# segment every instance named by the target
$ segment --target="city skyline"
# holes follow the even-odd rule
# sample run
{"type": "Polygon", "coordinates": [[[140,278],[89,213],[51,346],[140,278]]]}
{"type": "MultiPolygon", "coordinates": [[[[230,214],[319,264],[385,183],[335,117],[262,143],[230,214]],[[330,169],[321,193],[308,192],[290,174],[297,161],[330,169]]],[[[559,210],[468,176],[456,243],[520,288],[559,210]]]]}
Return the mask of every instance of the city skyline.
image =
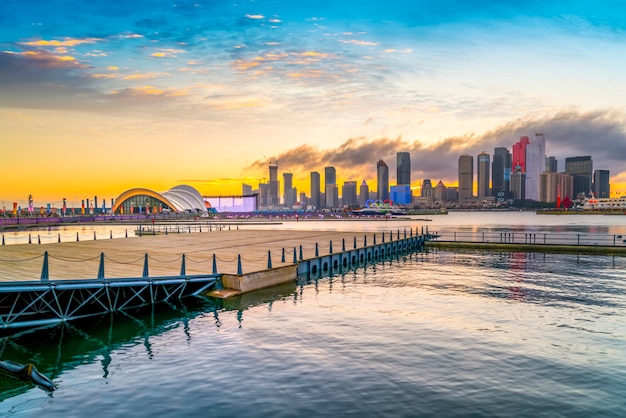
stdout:
{"type": "Polygon", "coordinates": [[[376,161],[385,160],[393,174],[397,151],[411,153],[411,186],[417,188],[424,178],[456,184],[458,155],[474,155],[502,146],[509,148],[520,137],[542,132],[546,138],[546,155],[556,156],[562,168],[566,157],[593,155],[595,168],[611,171],[611,194],[626,194],[626,133],[624,53],[626,38],[619,5],[602,6],[594,2],[505,2],[471,5],[461,1],[432,2],[315,2],[245,1],[240,3],[141,1],[126,3],[114,1],[83,2],[64,0],[57,2],[5,1],[0,16],[0,138],[3,155],[0,200],[23,205],[31,193],[38,204],[60,205],[62,197],[73,203],[96,195],[108,200],[135,186],[165,191],[178,184],[189,184],[205,195],[240,194],[242,182],[255,188],[267,175],[268,160],[293,173],[293,188],[308,191],[309,173],[330,165],[337,168],[337,182],[366,180],[375,191],[376,161]]]}

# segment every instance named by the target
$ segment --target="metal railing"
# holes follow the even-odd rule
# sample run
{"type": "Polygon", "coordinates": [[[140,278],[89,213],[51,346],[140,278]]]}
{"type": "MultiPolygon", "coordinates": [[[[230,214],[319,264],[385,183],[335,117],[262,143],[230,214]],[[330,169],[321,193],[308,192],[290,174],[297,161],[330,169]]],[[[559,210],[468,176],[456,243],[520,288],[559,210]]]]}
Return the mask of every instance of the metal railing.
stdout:
{"type": "Polygon", "coordinates": [[[434,233],[437,237],[434,241],[453,242],[495,243],[510,244],[562,245],[577,246],[626,246],[626,237],[621,235],[613,234],[580,233],[574,232],[553,233],[539,232],[522,232],[478,231],[445,231],[438,231],[434,233]]]}

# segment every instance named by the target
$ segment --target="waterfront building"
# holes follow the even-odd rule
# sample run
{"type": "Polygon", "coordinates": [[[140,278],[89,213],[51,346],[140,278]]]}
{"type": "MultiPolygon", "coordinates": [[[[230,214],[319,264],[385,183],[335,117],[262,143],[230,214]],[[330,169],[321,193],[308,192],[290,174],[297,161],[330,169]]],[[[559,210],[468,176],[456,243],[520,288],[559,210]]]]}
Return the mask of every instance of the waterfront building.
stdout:
{"type": "Polygon", "coordinates": [[[567,198],[571,199],[573,192],[573,177],[565,173],[561,173],[547,172],[547,171],[541,174],[541,187],[540,185],[541,192],[539,201],[544,202],[557,203],[557,207],[559,207],[561,202],[567,197],[567,198]]]}
{"type": "Polygon", "coordinates": [[[491,196],[489,184],[490,178],[490,155],[486,152],[481,152],[477,157],[477,186],[478,198],[481,200],[491,196]]]}
{"type": "Polygon", "coordinates": [[[473,155],[465,154],[459,157],[458,164],[458,200],[462,203],[473,198],[473,181],[474,177],[473,170],[473,155]]]}
{"type": "Polygon", "coordinates": [[[358,206],[357,193],[357,181],[347,181],[343,183],[342,192],[342,206],[358,206]]]}
{"type": "Polygon", "coordinates": [[[325,185],[332,184],[337,184],[336,174],[336,170],[335,167],[329,166],[331,167],[325,167],[325,176],[324,183],[325,185]]]}
{"type": "Polygon", "coordinates": [[[180,185],[164,192],[158,192],[145,188],[136,188],[130,189],[124,192],[115,200],[116,202],[112,209],[112,213],[122,214],[143,213],[160,213],[164,212],[187,213],[207,213],[207,205],[199,192],[193,187],[186,185],[180,185]]]}
{"type": "Polygon", "coordinates": [[[312,209],[317,210],[322,208],[321,203],[321,198],[320,194],[321,192],[321,188],[320,173],[316,171],[310,172],[310,206],[312,206],[312,209]]]}
{"type": "Polygon", "coordinates": [[[451,187],[447,187],[447,198],[446,200],[450,202],[457,202],[459,199],[459,188],[455,186],[449,186],[451,187]]]}
{"type": "Polygon", "coordinates": [[[443,202],[447,200],[447,189],[446,187],[441,180],[440,180],[433,190],[433,200],[436,202],[443,202]]]}
{"type": "Polygon", "coordinates": [[[411,185],[411,169],[410,152],[397,152],[397,174],[396,178],[397,182],[397,185],[411,185]]]}
{"type": "Polygon", "coordinates": [[[422,196],[420,197],[432,198],[433,193],[433,189],[432,184],[430,179],[424,179],[422,182],[421,191],[420,195],[422,196]]]}
{"type": "Polygon", "coordinates": [[[412,203],[412,193],[409,185],[395,185],[390,187],[390,200],[394,203],[400,205],[408,205],[412,203]]]}
{"type": "Polygon", "coordinates": [[[293,186],[293,173],[283,173],[283,181],[284,185],[283,196],[283,201],[284,205],[288,208],[292,208],[295,204],[297,196],[297,190],[293,186]]]}
{"type": "Polygon", "coordinates": [[[558,172],[557,163],[556,157],[552,156],[548,156],[550,157],[546,157],[546,162],[545,171],[554,173],[558,172]]]}
{"type": "Polygon", "coordinates": [[[359,205],[363,207],[364,207],[366,203],[370,198],[370,193],[369,188],[366,181],[364,180],[363,180],[360,186],[359,195],[359,205]]]}
{"type": "Polygon", "coordinates": [[[278,178],[278,165],[274,163],[270,162],[269,167],[269,197],[268,206],[274,206],[280,204],[279,193],[280,186],[278,178]]]}
{"type": "Polygon", "coordinates": [[[503,195],[509,191],[510,175],[511,175],[512,157],[510,151],[505,147],[495,147],[492,163],[492,175],[491,184],[492,196],[496,196],[503,195]]]}
{"type": "Polygon", "coordinates": [[[260,182],[258,188],[259,192],[260,206],[263,207],[268,207],[269,205],[270,200],[269,193],[269,184],[264,182],[260,182]]]}
{"type": "Polygon", "coordinates": [[[543,134],[537,133],[532,141],[526,145],[526,159],[525,163],[526,167],[524,171],[526,174],[526,188],[525,199],[539,201],[540,187],[540,176],[545,170],[545,162],[546,158],[545,151],[545,138],[543,134]]]}
{"type": "Polygon", "coordinates": [[[526,171],[526,148],[529,143],[529,138],[526,136],[522,136],[518,142],[513,145],[512,160],[512,170],[515,171],[517,167],[519,167],[518,171],[525,173],[526,171]]]}
{"type": "Polygon", "coordinates": [[[525,195],[526,191],[526,174],[520,170],[515,170],[511,175],[510,186],[512,198],[518,200],[524,200],[526,199],[525,195]]]}
{"type": "Polygon", "coordinates": [[[325,184],[325,208],[331,209],[339,207],[339,203],[338,190],[337,184],[325,184]]]}
{"type": "Polygon", "coordinates": [[[592,191],[592,182],[593,164],[591,156],[578,156],[576,157],[570,157],[565,159],[565,172],[573,176],[574,178],[574,194],[573,198],[578,198],[579,196],[585,196],[592,191]]]}
{"type": "Polygon", "coordinates": [[[595,170],[594,173],[593,190],[596,198],[610,198],[610,174],[608,170],[595,170]]]}
{"type": "Polygon", "coordinates": [[[383,201],[389,199],[389,171],[387,165],[382,159],[377,162],[377,189],[378,187],[377,195],[377,199],[383,201]]]}

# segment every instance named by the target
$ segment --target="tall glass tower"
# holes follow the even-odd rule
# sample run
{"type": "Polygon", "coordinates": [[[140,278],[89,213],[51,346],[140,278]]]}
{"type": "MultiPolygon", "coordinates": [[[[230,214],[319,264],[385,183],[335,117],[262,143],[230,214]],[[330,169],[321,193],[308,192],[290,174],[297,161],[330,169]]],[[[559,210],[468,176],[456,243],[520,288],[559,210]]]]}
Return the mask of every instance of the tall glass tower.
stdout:
{"type": "Polygon", "coordinates": [[[574,178],[574,189],[573,191],[575,199],[580,194],[587,195],[592,189],[592,181],[593,165],[591,156],[579,156],[577,157],[570,157],[565,159],[565,172],[573,176],[574,178]]]}
{"type": "Polygon", "coordinates": [[[460,203],[473,198],[473,155],[464,154],[459,157],[458,164],[458,181],[459,185],[458,190],[458,199],[460,203]]]}
{"type": "Polygon", "coordinates": [[[317,210],[321,209],[320,192],[321,191],[320,184],[321,186],[320,179],[320,173],[315,171],[310,173],[311,192],[310,193],[311,201],[311,205],[317,210]]]}
{"type": "Polygon", "coordinates": [[[486,152],[481,152],[477,157],[477,184],[478,188],[477,190],[479,199],[484,199],[490,196],[490,190],[489,186],[490,178],[490,155],[486,152]]]}
{"type": "Polygon", "coordinates": [[[382,159],[377,162],[377,188],[378,186],[377,196],[378,200],[382,200],[383,201],[389,199],[389,170],[387,165],[382,159]]]}
{"type": "Polygon", "coordinates": [[[397,185],[411,185],[411,169],[410,152],[397,152],[397,175],[396,179],[397,181],[397,185]]]}

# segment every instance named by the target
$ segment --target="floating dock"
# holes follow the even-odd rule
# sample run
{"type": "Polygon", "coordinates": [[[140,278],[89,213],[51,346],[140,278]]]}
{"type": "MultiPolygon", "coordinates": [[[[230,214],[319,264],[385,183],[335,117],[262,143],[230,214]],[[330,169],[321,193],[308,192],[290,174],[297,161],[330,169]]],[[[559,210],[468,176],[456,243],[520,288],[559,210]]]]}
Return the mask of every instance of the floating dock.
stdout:
{"type": "Polygon", "coordinates": [[[229,297],[295,280],[299,276],[329,276],[394,256],[421,251],[429,236],[405,229],[393,231],[361,233],[329,231],[234,230],[175,235],[145,235],[138,237],[100,241],[65,242],[40,245],[35,244],[0,246],[0,329],[33,327],[57,323],[104,312],[121,310],[199,294],[208,294],[215,297],[229,297]]]}

